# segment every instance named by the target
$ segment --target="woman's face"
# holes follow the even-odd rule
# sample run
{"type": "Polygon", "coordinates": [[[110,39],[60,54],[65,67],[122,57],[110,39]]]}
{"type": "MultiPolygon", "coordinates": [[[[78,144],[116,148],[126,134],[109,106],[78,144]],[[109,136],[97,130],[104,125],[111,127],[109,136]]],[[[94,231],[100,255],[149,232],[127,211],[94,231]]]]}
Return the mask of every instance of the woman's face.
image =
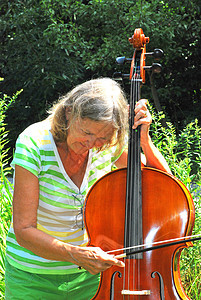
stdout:
{"type": "Polygon", "coordinates": [[[77,154],[82,154],[86,153],[90,149],[95,148],[99,148],[110,141],[113,136],[114,132],[114,128],[113,127],[110,123],[93,121],[93,120],[86,118],[84,119],[78,119],[72,122],[68,130],[67,141],[67,145],[69,149],[74,151],[77,154]]]}

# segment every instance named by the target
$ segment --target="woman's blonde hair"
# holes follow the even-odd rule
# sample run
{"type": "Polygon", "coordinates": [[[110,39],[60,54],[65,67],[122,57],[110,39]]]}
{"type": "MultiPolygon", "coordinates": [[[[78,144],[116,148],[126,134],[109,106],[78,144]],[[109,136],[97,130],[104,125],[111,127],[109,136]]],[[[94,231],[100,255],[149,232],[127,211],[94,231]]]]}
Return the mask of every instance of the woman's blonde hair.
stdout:
{"type": "Polygon", "coordinates": [[[113,138],[109,142],[104,148],[107,148],[113,145],[119,144],[119,150],[124,143],[125,135],[127,130],[128,118],[127,102],[123,91],[117,82],[109,78],[102,78],[98,79],[94,79],[81,84],[77,86],[71,91],[61,98],[59,99],[58,103],[54,105],[50,111],[49,119],[51,123],[51,128],[54,139],[57,143],[66,141],[69,124],[67,120],[67,114],[71,115],[69,120],[73,121],[80,118],[82,119],[87,118],[93,120],[93,121],[110,123],[113,128],[115,129],[113,138]]]}

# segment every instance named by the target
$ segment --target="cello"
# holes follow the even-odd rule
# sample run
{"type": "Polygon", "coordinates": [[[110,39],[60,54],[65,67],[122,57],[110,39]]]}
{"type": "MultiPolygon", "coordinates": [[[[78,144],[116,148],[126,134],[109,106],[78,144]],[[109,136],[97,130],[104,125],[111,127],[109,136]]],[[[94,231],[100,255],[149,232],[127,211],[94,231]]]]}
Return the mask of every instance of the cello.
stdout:
{"type": "Polygon", "coordinates": [[[171,240],[179,237],[184,239],[191,234],[193,228],[195,215],[193,201],[188,190],[182,182],[170,174],[153,168],[141,166],[140,151],[140,128],[132,129],[134,117],[134,105],[140,98],[140,89],[145,80],[145,74],[146,44],[150,41],[139,27],[134,33],[133,37],[129,40],[135,49],[131,64],[130,77],[131,85],[129,121],[128,164],[127,168],[114,170],[101,178],[93,185],[86,197],[84,205],[84,220],[89,240],[89,245],[99,247],[108,252],[114,249],[119,249],[125,263],[124,269],[113,266],[102,273],[98,290],[92,299],[97,300],[145,300],[160,300],[189,299],[184,290],[181,283],[179,267],[179,260],[182,249],[191,246],[191,242],[185,240],[181,246],[173,243],[166,247],[151,250],[154,244],[165,240],[171,240]],[[145,245],[144,252],[140,251],[140,245],[145,245]],[[129,251],[135,246],[136,252],[129,251]]]}

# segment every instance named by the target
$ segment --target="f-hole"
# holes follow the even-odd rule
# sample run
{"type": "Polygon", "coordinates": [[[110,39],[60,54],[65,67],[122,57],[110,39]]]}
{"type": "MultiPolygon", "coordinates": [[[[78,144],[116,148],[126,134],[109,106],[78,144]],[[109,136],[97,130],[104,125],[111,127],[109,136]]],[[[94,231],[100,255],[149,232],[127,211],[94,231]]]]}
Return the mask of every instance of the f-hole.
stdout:
{"type": "Polygon", "coordinates": [[[164,289],[164,284],[162,276],[159,272],[155,271],[153,273],[152,271],[151,277],[154,278],[155,278],[155,274],[157,274],[159,278],[160,286],[160,298],[161,300],[165,300],[164,289]]]}
{"type": "Polygon", "coordinates": [[[114,283],[116,274],[118,274],[118,277],[121,278],[122,277],[122,273],[118,271],[117,271],[115,272],[114,272],[111,278],[110,294],[110,300],[115,300],[114,297],[114,283]]]}

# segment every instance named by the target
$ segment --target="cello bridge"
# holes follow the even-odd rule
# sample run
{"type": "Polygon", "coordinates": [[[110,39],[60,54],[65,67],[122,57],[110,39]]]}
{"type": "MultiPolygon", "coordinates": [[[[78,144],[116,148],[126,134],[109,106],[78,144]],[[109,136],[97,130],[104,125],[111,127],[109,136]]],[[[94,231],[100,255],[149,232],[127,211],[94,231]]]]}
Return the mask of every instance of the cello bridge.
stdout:
{"type": "Polygon", "coordinates": [[[151,293],[151,291],[149,290],[133,291],[127,290],[122,290],[121,293],[123,295],[150,295],[151,293]]]}

